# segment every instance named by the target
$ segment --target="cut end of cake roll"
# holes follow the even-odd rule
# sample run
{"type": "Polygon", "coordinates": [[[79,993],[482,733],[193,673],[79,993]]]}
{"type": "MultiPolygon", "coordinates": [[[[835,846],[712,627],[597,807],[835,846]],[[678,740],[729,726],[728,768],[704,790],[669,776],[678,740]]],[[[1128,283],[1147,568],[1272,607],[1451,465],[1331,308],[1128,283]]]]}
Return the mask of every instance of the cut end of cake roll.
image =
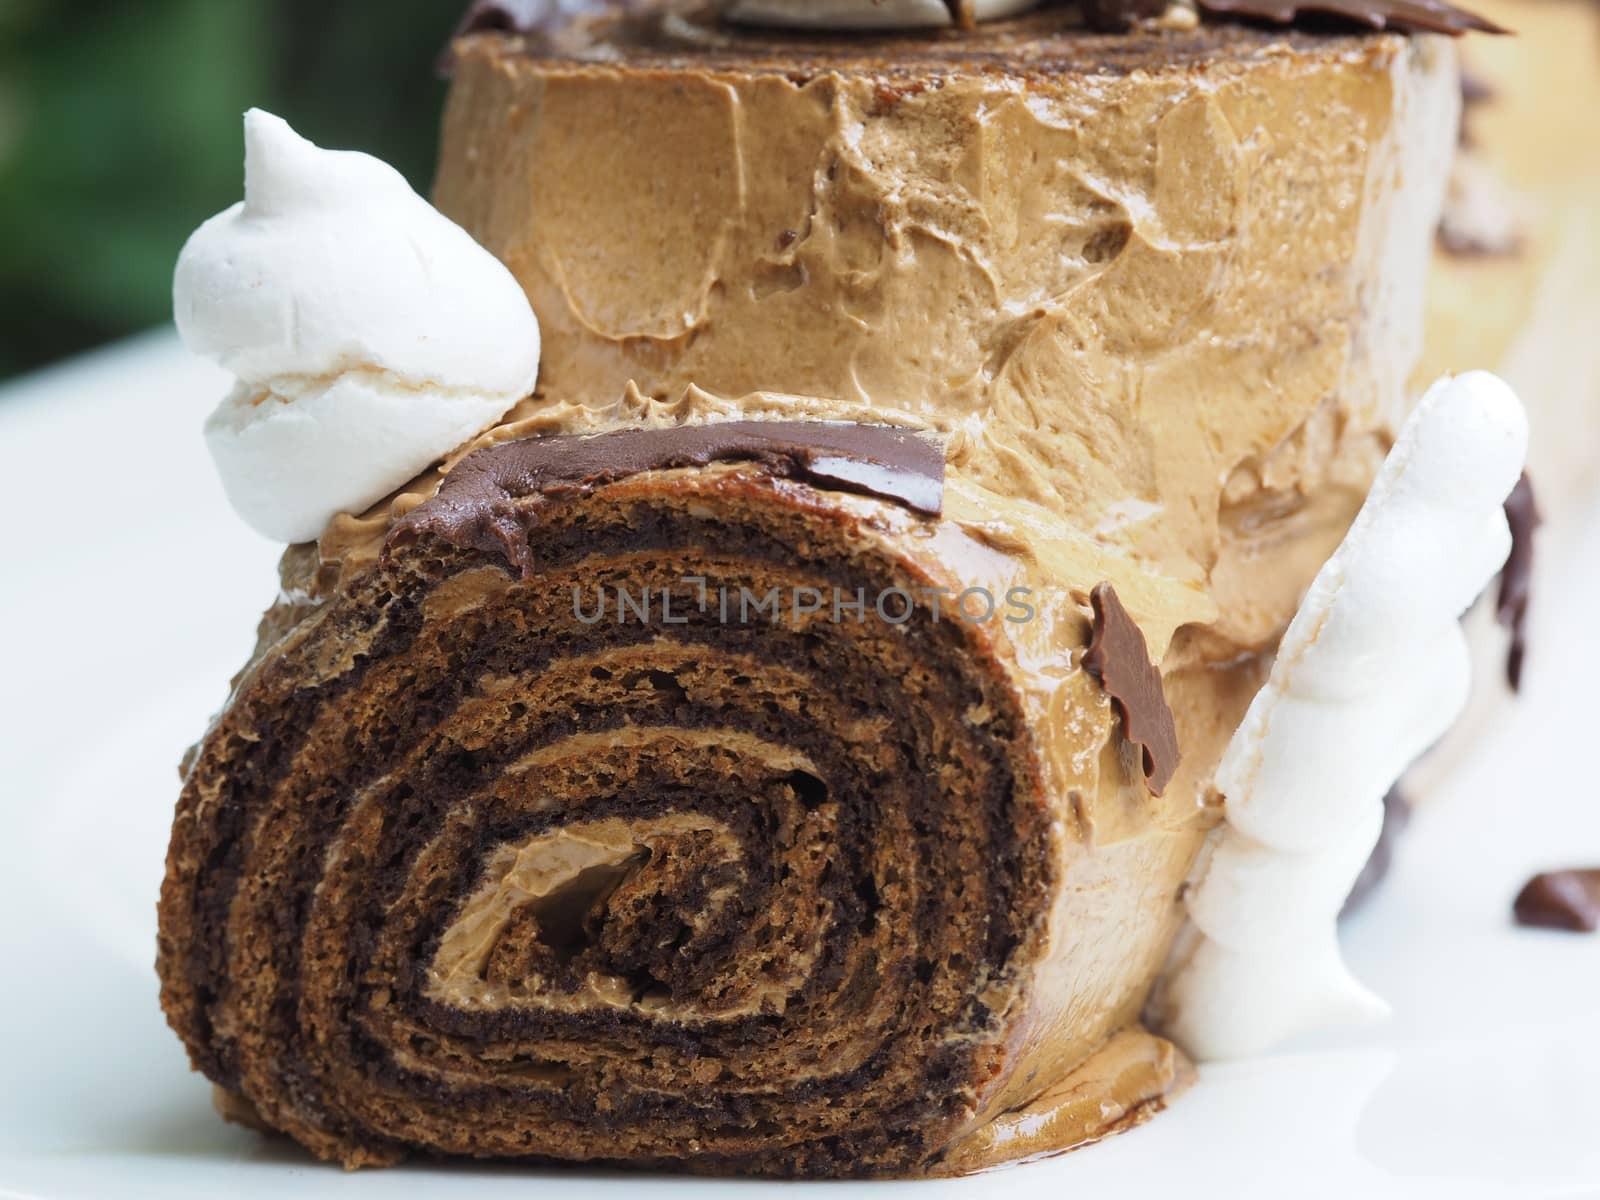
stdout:
{"type": "MultiPolygon", "coordinates": [[[[255,1119],[348,1166],[389,1162],[409,1152],[681,1166],[703,1171],[835,1176],[935,1170],[943,1153],[1050,1080],[1042,1072],[1063,1044],[1036,1045],[1069,1004],[1100,1005],[1106,1015],[1073,1029],[1078,1062],[1135,1013],[1144,980],[1109,972],[1040,998],[1035,977],[1068,937],[1108,942],[1153,962],[1169,932],[1170,910],[1148,878],[1106,887],[1064,932],[1063,882],[1078,838],[1048,793],[1004,625],[934,615],[927,589],[969,586],[902,504],[818,489],[753,462],[632,473],[577,496],[556,485],[496,502],[535,531],[516,553],[472,544],[471,522],[430,522],[426,503],[398,528],[390,556],[295,624],[247,673],[190,767],[179,809],[161,906],[163,1004],[199,1067],[255,1119]]],[[[1083,1142],[1154,1106],[1179,1075],[1169,1051],[1150,1068],[1101,1072],[1125,1110],[1097,1121],[1064,1102],[1055,1122],[1083,1142]]],[[[945,1170],[973,1169],[987,1160],[970,1142],[945,1170]]],[[[1182,856],[1150,847],[1175,882],[1182,856]]]]}

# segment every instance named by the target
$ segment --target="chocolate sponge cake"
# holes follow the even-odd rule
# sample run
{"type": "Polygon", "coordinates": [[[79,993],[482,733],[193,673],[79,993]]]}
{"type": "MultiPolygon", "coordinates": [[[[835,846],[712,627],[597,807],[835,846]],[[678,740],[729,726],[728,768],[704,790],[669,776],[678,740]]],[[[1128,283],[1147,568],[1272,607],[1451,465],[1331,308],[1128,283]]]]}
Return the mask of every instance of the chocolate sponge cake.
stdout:
{"type": "MultiPolygon", "coordinates": [[[[1312,580],[1351,526],[1410,402],[1427,262],[1460,113],[1454,47],[1446,37],[1183,22],[1096,34],[1059,6],[971,28],[852,36],[736,26],[703,6],[632,4],[537,28],[472,28],[457,40],[435,203],[503,267],[442,229],[384,174],[251,114],[245,204],[198,232],[179,267],[180,327],[241,377],[215,437],[255,455],[254,437],[387,459],[365,503],[334,503],[318,536],[291,547],[254,657],[186,767],[161,902],[162,1005],[223,1105],[351,1167],[431,1153],[807,1176],[956,1173],[1072,1148],[1147,1118],[1190,1076],[1182,1050],[1140,1021],[1186,918],[1184,891],[1225,813],[1216,773],[1312,580]],[[499,411],[464,440],[417,413],[499,411]]],[[[260,448],[262,468],[239,485],[269,507],[290,458],[260,448]]]]}

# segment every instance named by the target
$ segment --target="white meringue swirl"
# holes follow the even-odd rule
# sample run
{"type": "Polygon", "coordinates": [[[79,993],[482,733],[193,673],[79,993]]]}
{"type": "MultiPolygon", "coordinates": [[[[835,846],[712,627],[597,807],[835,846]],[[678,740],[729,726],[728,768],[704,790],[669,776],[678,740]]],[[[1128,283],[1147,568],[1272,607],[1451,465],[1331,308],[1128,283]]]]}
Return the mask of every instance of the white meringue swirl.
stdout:
{"type": "Polygon", "coordinates": [[[201,225],[184,246],[174,274],[174,311],[184,344],[230,370],[239,382],[207,422],[206,437],[231,503],[251,526],[269,537],[292,542],[316,538],[332,515],[371,505],[498,419],[533,387],[539,365],[539,326],[520,287],[505,266],[415,193],[395,169],[363,153],[321,150],[271,114],[253,108],[245,116],[245,199],[201,225]]]}

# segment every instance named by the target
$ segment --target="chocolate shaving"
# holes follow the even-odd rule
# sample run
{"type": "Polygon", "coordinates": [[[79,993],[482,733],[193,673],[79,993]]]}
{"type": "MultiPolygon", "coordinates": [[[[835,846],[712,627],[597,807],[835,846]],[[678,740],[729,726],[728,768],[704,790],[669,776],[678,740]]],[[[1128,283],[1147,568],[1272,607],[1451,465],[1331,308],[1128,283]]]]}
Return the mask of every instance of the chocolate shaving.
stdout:
{"type": "Polygon", "coordinates": [[[1496,94],[1496,89],[1486,79],[1464,65],[1460,72],[1460,84],[1463,107],[1472,107],[1492,100],[1496,94]]]}
{"type": "Polygon", "coordinates": [[[1384,797],[1384,815],[1378,840],[1346,898],[1340,915],[1344,916],[1359,907],[1370,895],[1388,874],[1393,862],[1396,844],[1410,820],[1411,806],[1398,787],[1392,787],[1384,797]]]}
{"type": "Polygon", "coordinates": [[[1542,520],[1529,477],[1524,472],[1506,500],[1504,510],[1512,537],[1511,550],[1500,574],[1496,612],[1499,623],[1511,632],[1511,641],[1506,660],[1506,676],[1511,689],[1519,691],[1527,646],[1526,621],[1530,603],[1534,560],[1534,534],[1542,520]]]}
{"type": "Polygon", "coordinates": [[[1121,716],[1124,738],[1141,747],[1143,771],[1151,794],[1160,796],[1173,777],[1180,760],[1174,718],[1165,698],[1160,670],[1151,662],[1143,634],[1121,603],[1111,583],[1101,581],[1089,593],[1094,616],[1091,641],[1082,658],[1083,668],[1098,679],[1121,716]]]}
{"type": "Polygon", "coordinates": [[[528,578],[536,573],[529,537],[545,504],[583,498],[601,487],[649,470],[703,467],[715,462],[751,462],[774,476],[895,501],[923,514],[938,515],[942,509],[945,448],[935,435],[901,427],[820,421],[734,421],[653,429],[627,429],[598,434],[526,438],[480,449],[466,456],[445,477],[437,493],[401,518],[386,538],[385,555],[427,533],[460,548],[502,554],[528,578]]]}
{"type": "Polygon", "coordinates": [[[1348,20],[1375,30],[1389,30],[1407,33],[1434,32],[1458,36],[1471,30],[1503,35],[1507,30],[1487,19],[1442,0],[1198,0],[1198,6],[1204,13],[1257,20],[1286,25],[1308,16],[1325,16],[1348,20]]]}
{"type": "Polygon", "coordinates": [[[1520,891],[1513,904],[1514,917],[1520,925],[1578,932],[1592,932],[1600,927],[1600,867],[1554,871],[1535,875],[1520,891]]]}

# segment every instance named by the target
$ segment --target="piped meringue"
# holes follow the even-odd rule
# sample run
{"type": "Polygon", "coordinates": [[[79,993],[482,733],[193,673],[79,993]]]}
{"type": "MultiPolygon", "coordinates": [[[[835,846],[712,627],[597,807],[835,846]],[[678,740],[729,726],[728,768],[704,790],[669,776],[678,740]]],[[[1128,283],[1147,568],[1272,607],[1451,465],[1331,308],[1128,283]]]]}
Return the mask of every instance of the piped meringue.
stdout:
{"type": "Polygon", "coordinates": [[[173,309],[184,344],[233,372],[239,381],[207,421],[206,438],[231,504],[252,527],[270,537],[295,543],[316,537],[335,513],[365,509],[494,422],[532,389],[538,373],[539,325],[520,287],[504,265],[414,192],[395,169],[365,153],[321,150],[271,114],[252,108],[245,116],[245,199],[204,223],[184,246],[175,271],[173,309]]]}
{"type": "Polygon", "coordinates": [[[1380,833],[1383,795],[1402,772],[1444,732],[1465,705],[1470,679],[1468,648],[1458,620],[1506,559],[1511,540],[1502,506],[1522,470],[1528,439],[1526,415],[1509,386],[1485,371],[1435,383],[1405,423],[1346,539],[1320,571],[1286,632],[1270,675],[1224,753],[1216,778],[1228,821],[1185,896],[1190,921],[1154,1007],[1171,1035],[1198,1059],[1232,1058],[1261,1052],[1298,1033],[1384,1015],[1386,1006],[1351,976],[1339,952],[1336,923],[1341,906],[1380,833]]]}

